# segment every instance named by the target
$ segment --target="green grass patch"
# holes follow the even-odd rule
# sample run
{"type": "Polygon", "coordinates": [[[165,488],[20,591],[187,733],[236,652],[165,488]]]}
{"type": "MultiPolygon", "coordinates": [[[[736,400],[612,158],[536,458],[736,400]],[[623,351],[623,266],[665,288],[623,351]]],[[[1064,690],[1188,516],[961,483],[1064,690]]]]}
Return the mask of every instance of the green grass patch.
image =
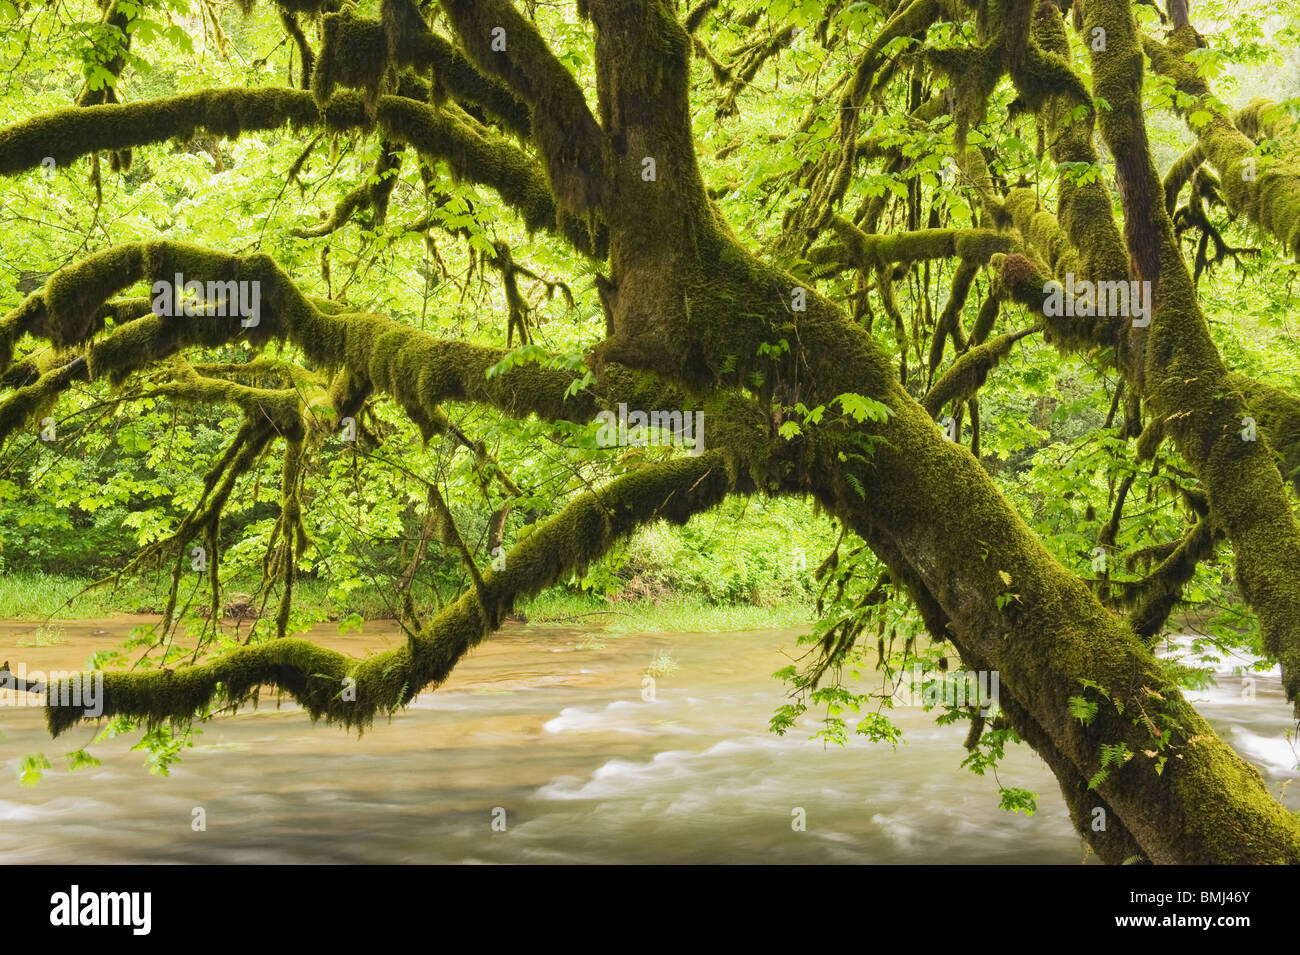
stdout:
{"type": "MultiPolygon", "coordinates": [[[[715,603],[695,594],[679,594],[656,599],[625,600],[611,603],[605,597],[557,586],[518,606],[516,612],[535,624],[557,624],[595,628],[613,632],[692,632],[765,629],[807,624],[813,617],[811,604],[795,598],[772,606],[715,603]]],[[[160,613],[166,602],[166,581],[137,580],[86,590],[89,580],[34,572],[14,572],[0,578],[0,619],[71,620],[106,617],[127,613],[160,613]]],[[[295,583],[295,608],[302,613],[323,620],[338,620],[355,613],[368,620],[392,618],[392,589],[363,587],[340,599],[331,597],[328,581],[304,579],[295,583]]],[[[434,611],[427,594],[418,596],[425,612],[434,611]]],[[[227,588],[227,594],[240,590],[238,582],[227,588]]],[[[198,591],[196,601],[206,596],[198,591]]],[[[252,583],[244,591],[252,592],[252,583]]]]}

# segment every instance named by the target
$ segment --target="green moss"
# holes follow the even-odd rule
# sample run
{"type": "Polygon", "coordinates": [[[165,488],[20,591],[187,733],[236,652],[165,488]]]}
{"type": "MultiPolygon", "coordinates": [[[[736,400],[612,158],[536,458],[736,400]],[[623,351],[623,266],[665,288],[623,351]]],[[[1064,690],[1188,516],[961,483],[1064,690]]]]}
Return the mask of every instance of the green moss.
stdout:
{"type": "Polygon", "coordinates": [[[455,175],[496,189],[507,203],[517,209],[529,230],[544,229],[561,232],[580,250],[599,254],[599,244],[593,245],[593,238],[587,224],[574,216],[561,214],[544,171],[534,160],[505,140],[474,126],[466,115],[451,108],[443,110],[411,100],[383,95],[379,98],[377,116],[387,134],[412,146],[423,154],[444,159],[455,175]]]}
{"type": "MultiPolygon", "coordinates": [[[[1154,314],[1144,351],[1144,397],[1204,485],[1210,500],[1211,514],[1233,543],[1239,588],[1259,618],[1265,646],[1281,661],[1286,694],[1300,708],[1300,581],[1290,569],[1300,564],[1300,533],[1266,443],[1241,440],[1240,430],[1246,406],[1239,391],[1234,391],[1198,305],[1196,294],[1161,196],[1161,187],[1146,139],[1141,98],[1143,59],[1131,8],[1120,0],[1089,0],[1085,26],[1106,29],[1107,51],[1093,54],[1094,91],[1112,104],[1100,117],[1103,136],[1114,157],[1121,193],[1126,197],[1127,237],[1138,277],[1157,281],[1154,314]]],[[[1178,50],[1195,43],[1194,30],[1177,30],[1168,49],[1150,41],[1145,45],[1158,71],[1174,73],[1175,83],[1192,96],[1204,90],[1200,79],[1186,76],[1178,50]]],[[[1221,163],[1224,184],[1232,178],[1231,143],[1247,140],[1221,116],[1201,138],[1211,163],[1221,163]]]]}
{"type": "MultiPolygon", "coordinates": [[[[483,573],[481,591],[468,591],[398,648],[359,661],[303,640],[288,638],[231,650],[214,661],[169,670],[105,674],[103,717],[132,716],[152,725],[187,721],[210,707],[219,708],[245,701],[262,685],[285,692],[302,704],[312,718],[360,729],[411,701],[422,688],[444,682],[456,662],[510,612],[516,600],[534,596],[566,575],[589,564],[646,521],[659,517],[678,523],[720,502],[730,489],[722,456],[709,451],[698,457],[679,458],[637,471],[596,492],[582,495],[508,553],[504,570],[483,573]]],[[[47,706],[47,723],[56,736],[85,718],[82,707],[47,706]]]]}
{"type": "MultiPolygon", "coordinates": [[[[512,4],[488,0],[448,0],[442,5],[470,59],[485,76],[497,77],[530,108],[531,139],[536,145],[546,170],[549,188],[562,208],[577,219],[590,219],[602,203],[610,158],[606,154],[606,137],[592,115],[583,92],[573,75],[556,57],[532,21],[520,14],[512,4]],[[497,30],[506,32],[506,50],[493,49],[497,30]]],[[[690,48],[669,30],[648,28],[642,35],[637,59],[646,65],[651,84],[671,70],[685,74],[690,48]]],[[[634,14],[651,19],[662,14],[657,5],[652,5],[634,14]]]]}
{"type": "Polygon", "coordinates": [[[387,39],[389,60],[397,66],[410,66],[423,73],[432,72],[434,79],[433,94],[440,103],[451,97],[460,102],[482,108],[508,131],[522,138],[529,137],[531,130],[531,117],[529,107],[517,98],[506,85],[480,72],[448,41],[429,29],[419,11],[411,0],[383,0],[381,7],[383,29],[387,39]]]}
{"type": "Polygon", "coordinates": [[[1011,236],[983,229],[928,229],[902,233],[868,235],[843,218],[835,217],[831,223],[842,244],[845,258],[859,270],[869,271],[886,264],[956,256],[977,264],[985,263],[993,254],[1010,250],[1014,241],[1011,236]]]}
{"type": "Polygon", "coordinates": [[[973,348],[958,357],[940,379],[931,387],[923,402],[925,408],[933,417],[949,402],[969,400],[984,383],[988,375],[1010,352],[1015,343],[1038,329],[1032,328],[1012,333],[1006,333],[973,348]]]}
{"type": "Polygon", "coordinates": [[[13,360],[15,346],[25,333],[43,330],[47,319],[44,295],[40,293],[31,294],[15,309],[0,319],[0,367],[7,368],[13,360]]]}
{"type": "Polygon", "coordinates": [[[47,319],[44,330],[55,346],[62,349],[85,343],[95,323],[95,317],[107,299],[123,287],[122,276],[142,276],[144,248],[141,244],[129,244],[115,247],[104,253],[83,259],[55,272],[48,281],[44,291],[47,319]]]}
{"type": "Polygon", "coordinates": [[[979,266],[968,259],[963,259],[952,278],[950,295],[937,321],[931,343],[928,370],[931,381],[942,361],[947,339],[952,338],[955,352],[965,351],[967,346],[965,332],[961,322],[961,315],[979,266]]]}
{"type": "MultiPolygon", "coordinates": [[[[1165,44],[1148,37],[1143,45],[1157,71],[1173,80],[1177,91],[1192,99],[1181,109],[1188,118],[1194,112],[1209,113],[1210,118],[1200,126],[1189,126],[1196,135],[1204,156],[1219,174],[1228,208],[1234,213],[1242,214],[1272,233],[1291,255],[1300,255],[1300,167],[1290,160],[1255,155],[1255,143],[1227,116],[1217,109],[1207,84],[1184,55],[1198,47],[1199,38],[1194,28],[1188,26],[1175,31],[1165,44]],[[1247,163],[1254,163],[1253,175],[1248,174],[1247,163]]],[[[1236,116],[1246,128],[1257,132],[1265,104],[1256,103],[1236,116]]],[[[1171,171],[1168,184],[1171,189],[1176,181],[1171,171]]]]}
{"type": "Polygon", "coordinates": [[[373,103],[383,80],[388,63],[388,40],[381,22],[357,16],[353,7],[345,6],[338,12],[325,15],[322,19],[322,43],[310,81],[310,90],[318,105],[323,106],[340,85],[364,90],[367,102],[373,103]]]}
{"type": "Polygon", "coordinates": [[[85,362],[80,360],[71,360],[39,376],[34,382],[17,388],[0,405],[0,443],[17,431],[52,409],[60,396],[73,382],[86,379],[87,373],[85,362]]]}
{"type": "Polygon", "coordinates": [[[1300,493],[1300,400],[1285,391],[1242,375],[1232,374],[1229,378],[1231,385],[1243,393],[1250,413],[1256,423],[1259,432],[1265,436],[1269,447],[1277,456],[1278,467],[1283,477],[1300,493]]]}
{"type": "Polygon", "coordinates": [[[233,139],[245,132],[274,129],[289,124],[299,127],[316,123],[319,113],[309,93],[300,90],[238,88],[210,90],[130,104],[113,104],[81,108],[75,107],[43,114],[0,128],[0,175],[10,175],[40,166],[46,156],[64,167],[82,156],[101,151],[118,151],[171,138],[188,140],[201,131],[233,139]]]}
{"type": "Polygon", "coordinates": [[[1184,588],[1194,575],[1199,564],[1213,553],[1215,542],[1222,535],[1215,533],[1212,522],[1204,519],[1197,522],[1191,530],[1151,573],[1135,585],[1126,589],[1123,603],[1132,608],[1128,620],[1136,633],[1143,638],[1153,638],[1161,632],[1169,615],[1182,596],[1184,588]]]}
{"type": "Polygon", "coordinates": [[[996,286],[991,288],[988,295],[982,303],[978,312],[970,334],[970,344],[979,345],[985,342],[994,329],[1000,309],[1002,290],[996,286]]]}

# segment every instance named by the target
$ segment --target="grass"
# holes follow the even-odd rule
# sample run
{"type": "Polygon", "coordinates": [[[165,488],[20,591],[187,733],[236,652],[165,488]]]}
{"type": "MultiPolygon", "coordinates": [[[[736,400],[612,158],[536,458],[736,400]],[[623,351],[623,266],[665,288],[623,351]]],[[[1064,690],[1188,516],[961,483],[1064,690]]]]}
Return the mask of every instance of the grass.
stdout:
{"type": "MultiPolygon", "coordinates": [[[[556,587],[518,605],[517,612],[535,624],[563,624],[616,632],[704,632],[792,627],[808,623],[813,617],[810,603],[792,599],[772,606],[714,604],[697,595],[681,594],[657,600],[646,599],[611,603],[603,597],[556,587]]],[[[134,612],[160,613],[165,604],[165,584],[142,579],[86,591],[89,580],[20,570],[0,577],[0,619],[69,620],[105,617],[134,612]]],[[[381,587],[357,589],[344,600],[331,599],[328,582],[305,578],[295,584],[295,609],[319,618],[337,620],[355,612],[365,619],[383,619],[392,617],[391,589],[381,587]]],[[[232,592],[241,589],[237,582],[227,589],[232,592]]],[[[252,592],[251,583],[242,589],[252,592]]]]}
{"type": "Polygon", "coordinates": [[[17,647],[47,647],[56,645],[62,642],[63,636],[63,629],[44,626],[39,626],[32,638],[17,641],[17,647]]]}
{"type": "Polygon", "coordinates": [[[602,597],[555,588],[520,606],[519,611],[535,624],[559,623],[599,627],[609,632],[687,632],[765,629],[798,626],[812,621],[812,606],[802,602],[790,602],[771,607],[752,605],[717,605],[694,595],[677,595],[659,600],[624,601],[612,605],[602,597]]]}
{"type": "Polygon", "coordinates": [[[645,672],[649,676],[655,678],[665,678],[671,676],[679,667],[669,652],[660,649],[645,672]]]}
{"type": "Polygon", "coordinates": [[[0,617],[8,619],[78,619],[102,617],[131,612],[148,599],[140,585],[120,589],[116,593],[104,588],[81,594],[89,580],[51,575],[38,572],[10,572],[0,578],[0,617]]]}

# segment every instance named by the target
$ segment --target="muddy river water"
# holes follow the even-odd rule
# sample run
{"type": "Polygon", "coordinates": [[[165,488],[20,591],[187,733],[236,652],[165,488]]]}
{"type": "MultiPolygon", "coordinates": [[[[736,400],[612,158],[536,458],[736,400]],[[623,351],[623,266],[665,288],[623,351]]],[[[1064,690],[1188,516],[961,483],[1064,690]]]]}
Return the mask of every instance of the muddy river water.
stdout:
{"type": "MultiPolygon", "coordinates": [[[[1039,793],[1038,813],[1028,818],[998,810],[997,783],[961,768],[963,727],[940,727],[918,706],[893,711],[908,743],[896,749],[855,739],[845,750],[810,741],[812,721],[779,738],[766,728],[783,690],[771,674],[788,663],[798,630],[693,634],[612,634],[554,626],[513,625],[474,651],[439,692],[421,694],[411,708],[358,736],[309,720],[295,704],[264,698],[259,708],[212,720],[167,777],[149,774],[130,737],[91,746],[102,765],[69,772],[62,755],[91,743],[98,729],[89,723],[51,741],[39,706],[0,705],[0,863],[202,862],[206,863],[851,862],[868,863],[1077,863],[1085,857],[1050,772],[1027,747],[1015,747],[998,771],[1003,784],[1039,793]],[[643,673],[661,651],[670,654],[678,669],[656,683],[653,703],[643,699],[643,673]],[[53,765],[35,787],[18,784],[22,757],[43,752],[53,765]]],[[[1275,672],[1256,676],[1253,700],[1229,672],[1227,660],[1217,688],[1189,694],[1220,734],[1257,767],[1290,808],[1300,809],[1296,752],[1286,735],[1295,728],[1275,672]]],[[[59,638],[39,637],[32,622],[0,622],[0,657],[36,669],[79,669],[93,651],[113,647],[140,618],[53,624],[59,638]]],[[[312,638],[359,656],[400,640],[389,624],[369,622],[360,636],[322,626],[312,638]]]]}

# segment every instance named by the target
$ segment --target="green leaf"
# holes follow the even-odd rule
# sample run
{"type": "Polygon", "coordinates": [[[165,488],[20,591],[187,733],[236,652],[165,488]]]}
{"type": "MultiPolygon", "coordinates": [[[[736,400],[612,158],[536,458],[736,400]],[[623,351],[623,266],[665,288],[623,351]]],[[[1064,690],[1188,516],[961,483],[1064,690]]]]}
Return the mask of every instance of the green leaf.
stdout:
{"type": "Polygon", "coordinates": [[[43,754],[28,755],[22,759],[18,768],[18,780],[21,785],[28,786],[34,786],[40,781],[43,771],[53,768],[50,762],[43,754]]]}
{"type": "Polygon", "coordinates": [[[839,403],[843,412],[858,423],[863,423],[869,420],[875,422],[885,422],[893,412],[887,405],[873,399],[854,393],[845,393],[836,397],[833,401],[839,403]]]}

